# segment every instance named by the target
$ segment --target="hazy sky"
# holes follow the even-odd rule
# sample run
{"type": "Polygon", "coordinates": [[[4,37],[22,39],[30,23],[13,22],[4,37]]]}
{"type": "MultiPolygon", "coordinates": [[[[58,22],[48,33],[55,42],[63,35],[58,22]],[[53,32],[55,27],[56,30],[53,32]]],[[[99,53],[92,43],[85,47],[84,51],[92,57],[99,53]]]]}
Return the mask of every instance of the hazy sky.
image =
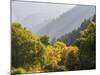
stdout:
{"type": "Polygon", "coordinates": [[[35,15],[43,14],[44,16],[45,18],[45,16],[49,18],[57,17],[59,15],[65,12],[66,11],[67,11],[74,7],[76,5],[71,5],[57,4],[43,3],[29,2],[23,2],[17,1],[13,1],[12,4],[12,21],[16,21],[20,22],[21,20],[29,15],[32,15],[30,14],[34,15],[37,14],[35,15]]]}
{"type": "Polygon", "coordinates": [[[33,32],[33,33],[43,35],[45,34],[51,37],[55,37],[63,35],[62,34],[70,32],[75,29],[79,27],[84,20],[89,18],[93,16],[95,12],[95,7],[93,6],[86,6],[76,5],[60,4],[61,3],[57,4],[51,3],[37,2],[17,1],[13,1],[12,4],[12,22],[17,22],[21,24],[25,27],[33,32]],[[59,35],[60,33],[61,35],[59,35]]]}

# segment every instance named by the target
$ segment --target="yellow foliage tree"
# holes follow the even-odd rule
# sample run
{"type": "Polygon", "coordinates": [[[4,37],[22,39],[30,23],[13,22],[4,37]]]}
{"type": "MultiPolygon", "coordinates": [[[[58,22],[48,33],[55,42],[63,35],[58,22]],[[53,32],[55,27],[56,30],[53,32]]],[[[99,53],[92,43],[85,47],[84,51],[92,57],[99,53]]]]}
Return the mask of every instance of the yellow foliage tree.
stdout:
{"type": "Polygon", "coordinates": [[[54,69],[56,69],[58,65],[58,61],[59,63],[61,61],[61,57],[60,50],[59,48],[51,47],[53,46],[48,46],[45,52],[44,58],[45,60],[46,68],[49,67],[49,70],[54,71],[54,69]]]}
{"type": "Polygon", "coordinates": [[[66,68],[70,70],[74,70],[78,69],[78,63],[79,59],[78,54],[79,56],[79,50],[77,46],[69,46],[67,49],[66,47],[67,51],[66,49],[67,53],[66,66],[66,68]]]}

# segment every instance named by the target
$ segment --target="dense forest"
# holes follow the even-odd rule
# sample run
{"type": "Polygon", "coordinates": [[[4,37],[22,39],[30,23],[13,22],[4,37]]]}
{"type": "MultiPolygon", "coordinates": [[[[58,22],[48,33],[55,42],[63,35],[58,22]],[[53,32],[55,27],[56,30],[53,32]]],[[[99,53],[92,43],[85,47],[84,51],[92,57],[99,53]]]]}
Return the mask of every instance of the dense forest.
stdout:
{"type": "Polygon", "coordinates": [[[92,20],[88,19],[89,20],[84,20],[84,21],[78,29],[74,30],[71,32],[64,35],[59,38],[55,39],[52,39],[50,38],[46,35],[41,36],[34,34],[29,30],[22,25],[18,23],[12,23],[11,28],[11,50],[12,48],[11,55],[12,55],[11,58],[12,59],[11,64],[12,66],[11,71],[12,75],[18,74],[29,73],[46,72],[66,71],[82,70],[91,69],[95,69],[96,67],[96,21],[95,16],[96,16],[95,14],[92,20]]]}
{"type": "Polygon", "coordinates": [[[76,39],[79,38],[81,33],[80,32],[87,28],[87,27],[91,22],[92,21],[96,22],[95,21],[96,16],[95,14],[91,20],[91,18],[87,19],[86,19],[82,22],[81,26],[76,29],[73,30],[73,31],[61,36],[61,37],[56,40],[61,41],[62,41],[68,45],[70,45],[74,44],[76,39]]]}

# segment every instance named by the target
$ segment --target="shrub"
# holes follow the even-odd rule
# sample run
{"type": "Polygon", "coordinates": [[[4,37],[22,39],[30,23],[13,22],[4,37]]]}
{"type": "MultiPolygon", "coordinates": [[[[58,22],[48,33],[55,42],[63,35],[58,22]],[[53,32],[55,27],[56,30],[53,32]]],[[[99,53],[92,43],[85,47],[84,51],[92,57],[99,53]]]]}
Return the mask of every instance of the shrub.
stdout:
{"type": "Polygon", "coordinates": [[[26,73],[26,70],[23,68],[14,68],[11,73],[13,74],[11,75],[22,74],[26,73]]]}

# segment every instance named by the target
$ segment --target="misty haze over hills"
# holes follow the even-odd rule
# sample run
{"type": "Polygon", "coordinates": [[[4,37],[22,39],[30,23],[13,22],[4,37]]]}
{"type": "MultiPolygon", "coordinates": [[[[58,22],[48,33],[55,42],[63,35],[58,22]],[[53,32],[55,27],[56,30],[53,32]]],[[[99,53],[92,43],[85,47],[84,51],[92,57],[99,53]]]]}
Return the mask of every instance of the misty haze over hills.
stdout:
{"type": "Polygon", "coordinates": [[[66,5],[68,6],[61,4],[60,5],[56,4],[42,3],[28,2],[13,1],[12,4],[12,22],[18,22],[24,25],[30,29],[31,27],[38,26],[39,27],[41,23],[47,21],[47,20],[51,20],[58,17],[58,16],[74,7],[76,5],[66,5]]]}
{"type": "Polygon", "coordinates": [[[77,6],[75,7],[67,12],[66,12],[60,16],[58,16],[60,17],[56,19],[46,25],[46,26],[39,30],[38,34],[45,34],[50,36],[51,37],[58,37],[62,35],[60,34],[64,34],[72,31],[73,30],[78,28],[85,19],[87,19],[92,18],[95,13],[95,8],[90,6],[77,6]]]}
{"type": "Polygon", "coordinates": [[[78,28],[84,20],[92,17],[95,13],[95,7],[93,6],[86,6],[70,5],[56,4],[40,3],[23,2],[17,2],[15,1],[11,4],[13,5],[12,10],[12,22],[16,22],[20,23],[24,26],[32,31],[33,33],[41,35],[47,35],[52,38],[57,37],[55,38],[59,37],[64,34],[72,31],[73,30],[78,28]]]}

